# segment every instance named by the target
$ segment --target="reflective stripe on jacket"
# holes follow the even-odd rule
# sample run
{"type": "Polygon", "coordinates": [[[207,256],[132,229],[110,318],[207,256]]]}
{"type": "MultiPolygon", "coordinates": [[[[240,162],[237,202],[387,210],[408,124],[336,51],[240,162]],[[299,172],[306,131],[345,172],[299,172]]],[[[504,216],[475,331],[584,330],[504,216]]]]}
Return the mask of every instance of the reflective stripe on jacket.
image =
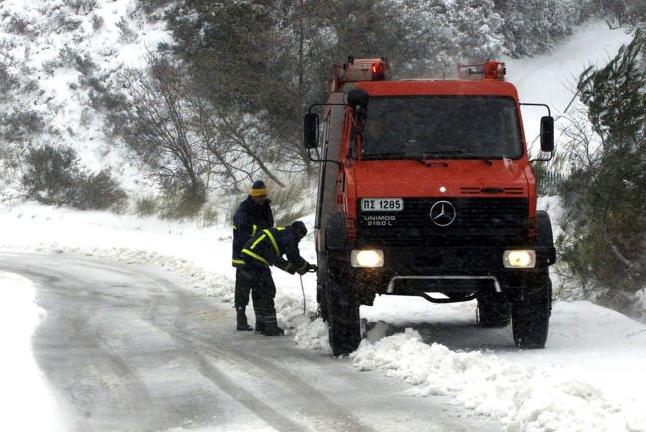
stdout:
{"type": "Polygon", "coordinates": [[[238,259],[246,263],[253,262],[268,266],[274,265],[290,273],[302,270],[309,264],[301,257],[298,247],[299,237],[295,230],[291,227],[276,227],[263,230],[245,244],[238,259]],[[285,255],[286,259],[282,257],[285,255]]]}

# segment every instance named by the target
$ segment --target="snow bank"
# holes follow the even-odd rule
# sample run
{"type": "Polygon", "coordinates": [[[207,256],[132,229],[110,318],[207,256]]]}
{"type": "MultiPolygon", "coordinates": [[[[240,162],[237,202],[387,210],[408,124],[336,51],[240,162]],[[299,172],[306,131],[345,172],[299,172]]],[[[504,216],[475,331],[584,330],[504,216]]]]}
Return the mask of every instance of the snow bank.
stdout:
{"type": "Polygon", "coordinates": [[[406,332],[383,338],[373,344],[364,339],[358,350],[350,355],[353,363],[359,370],[383,369],[388,376],[392,376],[417,386],[410,393],[418,395],[441,395],[452,396],[467,408],[479,413],[500,419],[508,431],[586,431],[646,431],[646,420],[635,407],[622,408],[609,402],[600,390],[585,382],[555,377],[540,369],[504,360],[493,354],[481,352],[455,352],[440,344],[434,343],[428,346],[417,331],[407,327],[406,332]]]}
{"type": "MultiPolygon", "coordinates": [[[[474,320],[474,304],[432,305],[420,299],[391,297],[378,297],[373,308],[362,307],[362,316],[368,318],[370,328],[359,348],[349,356],[354,366],[360,370],[381,370],[387,375],[415,386],[409,393],[414,396],[438,395],[451,397],[470,411],[499,419],[509,432],[532,431],[538,432],[557,431],[646,431],[646,416],[643,412],[646,400],[643,390],[646,386],[646,374],[643,369],[643,362],[646,357],[646,327],[616,312],[584,302],[558,302],[554,307],[547,347],[543,350],[520,351],[514,348],[510,328],[485,330],[477,327],[474,320]]],[[[319,320],[296,328],[296,341],[300,346],[327,351],[327,333],[323,323],[319,320]]]]}
{"type": "Polygon", "coordinates": [[[2,408],[2,425],[5,430],[55,431],[64,430],[58,414],[55,399],[48,389],[45,378],[39,369],[34,359],[31,344],[31,337],[40,320],[45,317],[45,311],[34,304],[35,288],[29,280],[14,274],[0,271],[0,339],[3,345],[2,362],[0,369],[0,404],[2,408]]]}
{"type": "MultiPolygon", "coordinates": [[[[0,226],[9,227],[0,238],[0,249],[33,252],[74,254],[112,258],[126,263],[149,264],[168,268],[186,277],[192,283],[188,287],[210,296],[218,296],[225,302],[233,302],[235,270],[231,267],[231,229],[225,226],[204,228],[195,223],[185,223],[161,220],[149,217],[143,218],[131,215],[118,215],[107,212],[91,211],[80,211],[75,209],[50,207],[32,203],[25,203],[16,206],[0,208],[0,226]]],[[[295,327],[299,322],[292,322],[296,316],[303,314],[302,291],[299,277],[276,271],[274,275],[278,291],[276,302],[279,321],[288,329],[295,327]]],[[[309,274],[302,277],[309,314],[316,310],[315,275],[309,274]]],[[[312,239],[311,233],[304,241],[303,254],[310,262],[314,262],[312,239]]],[[[304,218],[310,226],[313,218],[304,218]]]]}

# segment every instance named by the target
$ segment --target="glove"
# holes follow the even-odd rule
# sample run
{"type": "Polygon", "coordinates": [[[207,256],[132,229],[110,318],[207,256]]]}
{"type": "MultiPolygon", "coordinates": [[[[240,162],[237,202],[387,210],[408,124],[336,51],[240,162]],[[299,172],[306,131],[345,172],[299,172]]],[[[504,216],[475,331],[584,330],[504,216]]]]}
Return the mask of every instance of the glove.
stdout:
{"type": "Polygon", "coordinates": [[[316,265],[312,264],[308,264],[302,268],[299,272],[300,275],[303,275],[311,271],[312,272],[313,272],[317,271],[318,267],[316,265]]]}

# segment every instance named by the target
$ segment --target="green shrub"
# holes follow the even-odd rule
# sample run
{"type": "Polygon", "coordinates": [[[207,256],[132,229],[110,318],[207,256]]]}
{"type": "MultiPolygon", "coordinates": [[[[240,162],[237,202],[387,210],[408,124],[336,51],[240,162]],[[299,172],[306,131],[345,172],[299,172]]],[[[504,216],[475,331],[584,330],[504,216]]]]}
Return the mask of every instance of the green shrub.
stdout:
{"type": "Polygon", "coordinates": [[[127,194],[112,176],[109,170],[101,170],[98,174],[82,175],[77,185],[76,202],[75,207],[82,209],[95,209],[99,210],[112,209],[116,211],[120,211],[124,209],[127,201],[127,194]]]}
{"type": "Polygon", "coordinates": [[[127,195],[107,169],[95,174],[89,174],[84,171],[81,166],[75,150],[68,147],[56,147],[47,145],[39,148],[30,148],[25,155],[23,164],[24,170],[21,180],[26,196],[44,204],[53,205],[67,205],[82,209],[96,209],[101,210],[111,208],[117,210],[123,209],[126,203],[127,195]]]}
{"type": "Polygon", "coordinates": [[[203,227],[207,227],[215,225],[217,221],[219,214],[217,210],[214,206],[210,205],[205,205],[202,210],[201,217],[201,224],[203,227]]]}
{"type": "Polygon", "coordinates": [[[156,198],[151,196],[142,197],[137,199],[135,205],[135,209],[136,213],[140,216],[150,216],[155,214],[158,208],[158,203],[156,198]]]}
{"type": "Polygon", "coordinates": [[[178,191],[166,191],[161,217],[169,219],[189,219],[195,217],[198,213],[203,205],[206,201],[206,195],[203,189],[195,191],[190,190],[189,188],[178,191]]]}
{"type": "Polygon", "coordinates": [[[75,196],[80,174],[79,163],[76,152],[70,147],[56,147],[47,145],[42,147],[29,149],[25,157],[24,166],[25,171],[21,179],[22,184],[28,197],[44,204],[55,205],[70,205],[75,202],[75,196]]]}

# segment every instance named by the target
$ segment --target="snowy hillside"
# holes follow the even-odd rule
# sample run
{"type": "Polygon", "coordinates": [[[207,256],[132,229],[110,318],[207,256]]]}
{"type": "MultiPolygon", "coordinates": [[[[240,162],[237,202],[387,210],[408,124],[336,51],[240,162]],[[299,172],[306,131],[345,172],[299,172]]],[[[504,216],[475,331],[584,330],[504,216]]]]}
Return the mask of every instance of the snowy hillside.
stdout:
{"type": "Polygon", "coordinates": [[[8,99],[0,101],[0,110],[6,114],[19,113],[32,120],[30,125],[25,125],[25,143],[40,144],[63,144],[76,149],[84,164],[95,172],[103,168],[112,168],[126,182],[136,173],[124,161],[124,151],[105,130],[104,113],[101,103],[102,92],[120,70],[126,67],[139,68],[144,67],[146,51],[155,49],[158,43],[169,40],[162,21],[155,23],[147,22],[142,11],[137,10],[137,0],[94,1],[46,0],[2,0],[0,4],[0,64],[5,65],[11,84],[8,99]]]}
{"type": "MultiPolygon", "coordinates": [[[[106,119],[111,103],[109,90],[118,74],[126,68],[143,68],[146,64],[146,53],[155,50],[160,43],[172,41],[162,19],[153,22],[143,11],[138,0],[35,0],[27,2],[20,0],[5,0],[0,3],[0,78],[7,96],[0,103],[0,110],[10,131],[0,131],[11,137],[5,145],[23,147],[28,144],[48,144],[69,146],[77,151],[83,164],[93,172],[110,167],[129,192],[141,190],[136,184],[143,181],[141,171],[133,166],[120,139],[107,131],[106,119]]],[[[549,103],[558,118],[572,97],[572,87],[578,74],[590,64],[602,64],[630,37],[620,30],[610,31],[604,22],[592,21],[580,28],[576,35],[565,41],[555,52],[528,59],[503,59],[508,64],[508,79],[517,85],[522,101],[549,103]],[[595,46],[590,46],[589,41],[595,39],[595,46]]],[[[527,140],[532,142],[538,131],[538,118],[545,113],[537,109],[524,109],[527,140]]]]}

